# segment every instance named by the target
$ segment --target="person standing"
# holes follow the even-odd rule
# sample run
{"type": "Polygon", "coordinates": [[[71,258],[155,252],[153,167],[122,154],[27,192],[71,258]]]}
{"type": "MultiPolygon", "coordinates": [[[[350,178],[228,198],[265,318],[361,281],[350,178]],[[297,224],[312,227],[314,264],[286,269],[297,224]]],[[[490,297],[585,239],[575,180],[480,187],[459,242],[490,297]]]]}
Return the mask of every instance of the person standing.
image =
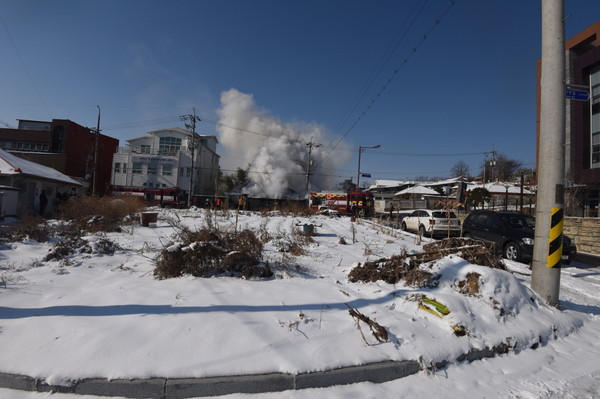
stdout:
{"type": "Polygon", "coordinates": [[[40,194],[39,203],[39,212],[42,217],[44,214],[45,209],[47,205],[48,201],[45,191],[46,190],[42,190],[40,194]]]}

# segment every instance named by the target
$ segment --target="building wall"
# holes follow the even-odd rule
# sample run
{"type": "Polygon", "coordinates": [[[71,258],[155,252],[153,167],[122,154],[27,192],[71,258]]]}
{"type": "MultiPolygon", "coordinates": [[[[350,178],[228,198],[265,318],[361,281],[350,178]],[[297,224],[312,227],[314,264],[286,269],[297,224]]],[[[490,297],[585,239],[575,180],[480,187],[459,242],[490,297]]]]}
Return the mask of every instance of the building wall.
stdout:
{"type": "Polygon", "coordinates": [[[567,217],[564,220],[563,233],[573,239],[579,252],[583,252],[596,255],[600,255],[600,219],[567,217]]]}
{"type": "Polygon", "coordinates": [[[0,176],[0,186],[8,186],[8,188],[0,189],[0,193],[4,192],[6,198],[0,198],[3,203],[0,212],[0,216],[19,216],[25,213],[33,213],[40,214],[40,194],[44,189],[47,199],[47,205],[42,216],[50,217],[55,211],[60,199],[66,196],[81,194],[79,185],[63,182],[50,180],[36,176],[18,174],[16,175],[6,175],[0,176]]]}
{"type": "MultiPolygon", "coordinates": [[[[587,102],[567,100],[566,109],[565,162],[565,181],[572,186],[578,187],[577,194],[578,198],[569,200],[580,205],[576,213],[581,213],[589,217],[598,217],[598,202],[600,194],[600,168],[591,168],[591,101],[587,102]]],[[[573,85],[577,88],[590,86],[590,71],[600,66],[600,20],[585,29],[565,42],[566,70],[566,83],[573,85]]],[[[540,81],[541,77],[540,62],[538,59],[537,71],[538,75],[537,96],[537,138],[536,159],[539,166],[540,108],[540,81]]]]}
{"type": "MultiPolygon", "coordinates": [[[[112,184],[116,187],[154,188],[159,187],[178,187],[188,192],[190,191],[190,183],[192,162],[190,148],[192,143],[191,138],[192,133],[186,130],[177,128],[149,132],[149,136],[128,140],[129,146],[124,148],[119,148],[113,157],[112,184]],[[168,153],[160,149],[160,137],[173,137],[181,139],[179,151],[168,153]],[[164,165],[172,166],[171,175],[164,174],[164,165]],[[133,169],[134,163],[140,165],[135,174],[133,169]]],[[[194,179],[195,193],[199,195],[214,195],[219,166],[219,157],[215,152],[217,140],[215,136],[205,136],[197,134],[194,164],[194,179]]]]}
{"type": "Polygon", "coordinates": [[[94,162],[96,139],[95,132],[72,121],[63,119],[55,119],[51,122],[35,121],[19,121],[19,129],[0,129],[0,147],[19,157],[53,168],[71,177],[87,181],[91,192],[95,172],[96,182],[96,192],[102,196],[111,183],[112,158],[119,144],[117,139],[102,134],[98,136],[98,147],[97,168],[94,167],[94,162]],[[35,150],[28,148],[14,148],[16,143],[23,143],[38,144],[35,150]],[[6,148],[10,141],[10,148],[6,148]]]}
{"type": "Polygon", "coordinates": [[[9,216],[16,216],[18,207],[18,200],[19,192],[12,187],[0,186],[0,221],[9,216]]]}
{"type": "Polygon", "coordinates": [[[187,191],[188,186],[183,187],[178,179],[179,157],[173,156],[160,156],[149,154],[142,154],[123,150],[113,156],[113,165],[119,164],[119,169],[113,167],[113,186],[142,188],[147,187],[179,187],[187,191]],[[140,173],[134,173],[133,166],[135,162],[141,165],[140,173]],[[163,172],[163,166],[172,166],[170,175],[163,172]],[[156,174],[149,173],[151,166],[156,166],[156,174]]]}
{"type": "MultiPolygon", "coordinates": [[[[52,130],[55,136],[64,131],[64,151],[67,160],[64,173],[70,176],[80,178],[88,181],[90,185],[90,191],[95,190],[92,186],[95,173],[96,185],[96,193],[103,195],[109,188],[111,180],[112,164],[112,157],[118,147],[119,141],[114,138],[101,134],[96,137],[95,131],[77,124],[69,120],[55,120],[52,121],[52,130]],[[98,153],[96,159],[96,138],[98,141],[98,153]]],[[[61,141],[55,139],[55,145],[62,146],[56,141],[61,141]]]]}

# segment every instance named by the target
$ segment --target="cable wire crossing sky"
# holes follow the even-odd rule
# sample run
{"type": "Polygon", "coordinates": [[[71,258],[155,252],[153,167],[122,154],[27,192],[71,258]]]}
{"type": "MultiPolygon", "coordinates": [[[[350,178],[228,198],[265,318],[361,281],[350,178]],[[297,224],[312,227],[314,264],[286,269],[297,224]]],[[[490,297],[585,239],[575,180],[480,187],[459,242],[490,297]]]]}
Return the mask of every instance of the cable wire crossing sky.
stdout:
{"type": "MultiPolygon", "coordinates": [[[[397,1],[307,1],[297,2],[224,0],[220,1],[77,1],[5,0],[0,15],[0,46],[2,50],[0,104],[0,127],[16,127],[18,119],[37,120],[67,119],[94,128],[100,106],[102,133],[119,139],[121,145],[152,130],[183,126],[179,116],[198,112],[197,133],[218,136],[223,171],[249,167],[257,196],[266,187],[280,186],[295,192],[305,186],[309,142],[319,146],[312,149],[311,183],[325,185],[356,178],[359,147],[381,147],[361,154],[361,170],[372,178],[361,178],[361,184],[380,179],[410,180],[420,177],[447,178],[458,161],[467,163],[471,175],[481,174],[484,161],[493,150],[519,162],[523,168],[535,168],[536,102],[536,63],[541,53],[540,1],[417,0],[397,1]]],[[[565,0],[565,31],[568,38],[600,19],[600,1],[565,0]]]]}

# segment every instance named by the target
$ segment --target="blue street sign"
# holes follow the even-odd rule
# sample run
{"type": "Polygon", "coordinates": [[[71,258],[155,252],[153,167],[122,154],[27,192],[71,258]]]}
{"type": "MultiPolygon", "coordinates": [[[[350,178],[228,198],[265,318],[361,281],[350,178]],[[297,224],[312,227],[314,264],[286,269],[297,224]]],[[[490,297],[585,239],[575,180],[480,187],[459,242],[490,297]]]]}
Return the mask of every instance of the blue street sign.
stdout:
{"type": "Polygon", "coordinates": [[[371,178],[371,174],[369,173],[362,173],[361,175],[362,177],[371,178]]]}
{"type": "Polygon", "coordinates": [[[582,101],[589,101],[589,92],[585,90],[581,90],[567,89],[566,92],[566,98],[571,100],[582,101]]]}

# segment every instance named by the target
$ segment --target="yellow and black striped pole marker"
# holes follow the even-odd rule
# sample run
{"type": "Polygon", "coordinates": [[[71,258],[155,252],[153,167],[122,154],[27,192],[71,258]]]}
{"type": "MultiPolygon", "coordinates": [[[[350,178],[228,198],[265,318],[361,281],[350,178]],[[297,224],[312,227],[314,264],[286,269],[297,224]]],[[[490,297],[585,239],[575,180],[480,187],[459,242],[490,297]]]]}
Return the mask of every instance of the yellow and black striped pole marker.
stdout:
{"type": "Polygon", "coordinates": [[[560,267],[561,263],[563,248],[563,225],[564,213],[562,208],[552,208],[551,219],[551,223],[549,237],[549,248],[547,260],[547,267],[551,268],[560,267]]]}

